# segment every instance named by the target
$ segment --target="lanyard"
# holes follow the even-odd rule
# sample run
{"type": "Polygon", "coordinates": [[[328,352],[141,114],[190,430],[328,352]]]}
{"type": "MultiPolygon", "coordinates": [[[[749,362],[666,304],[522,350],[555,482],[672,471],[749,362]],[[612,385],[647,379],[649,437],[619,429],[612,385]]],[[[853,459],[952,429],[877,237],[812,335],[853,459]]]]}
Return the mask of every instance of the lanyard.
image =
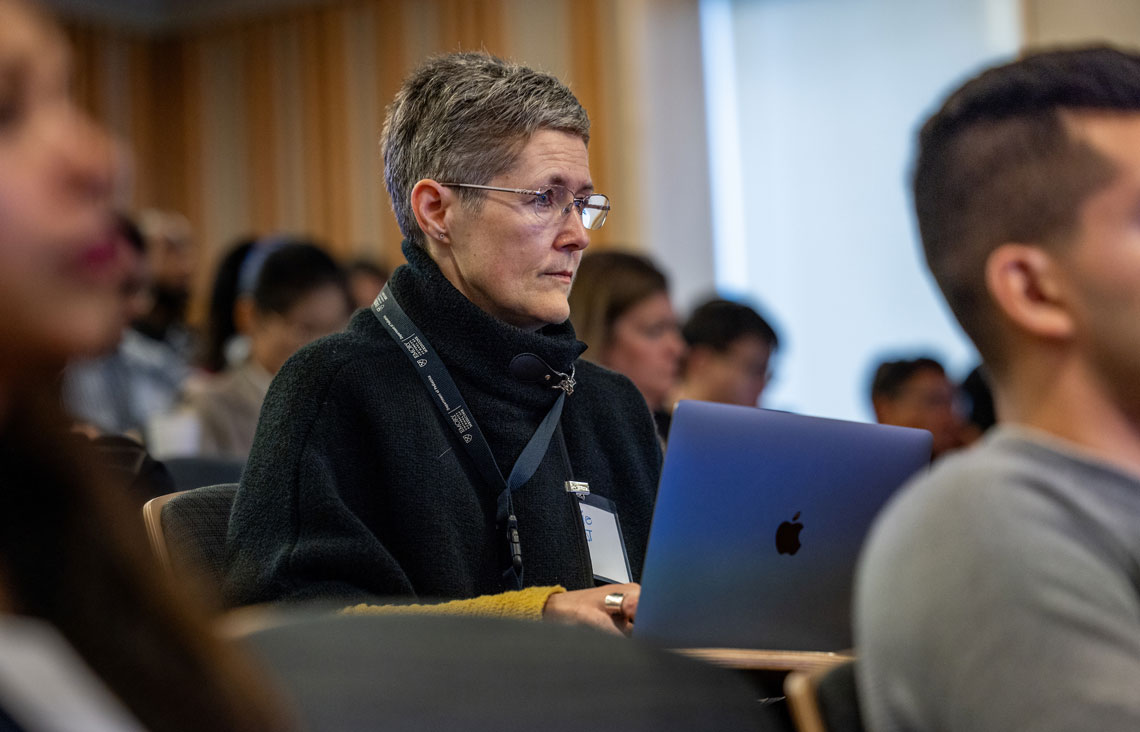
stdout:
{"type": "Polygon", "coordinates": [[[512,491],[521,488],[533,475],[540,464],[559,421],[566,395],[574,389],[572,375],[555,387],[563,390],[523,450],[506,480],[494,459],[490,446],[444,364],[426,338],[397,302],[389,286],[385,285],[373,303],[371,310],[394,340],[400,344],[444,418],[461,440],[468,454],[486,481],[501,488],[497,501],[497,526],[506,526],[512,564],[503,574],[504,578],[510,578],[519,590],[523,585],[523,566],[517,519],[513,511],[512,491]]]}

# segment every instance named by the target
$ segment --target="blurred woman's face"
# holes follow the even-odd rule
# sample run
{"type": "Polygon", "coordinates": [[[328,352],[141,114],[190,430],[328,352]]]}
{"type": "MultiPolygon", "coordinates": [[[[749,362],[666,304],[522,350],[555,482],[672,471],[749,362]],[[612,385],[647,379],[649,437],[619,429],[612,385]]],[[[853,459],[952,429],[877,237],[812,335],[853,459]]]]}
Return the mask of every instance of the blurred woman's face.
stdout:
{"type": "Polygon", "coordinates": [[[290,356],[305,345],[321,337],[340,331],[347,325],[351,312],[343,289],[335,284],[328,284],[314,289],[302,296],[283,314],[254,309],[250,334],[251,355],[260,366],[271,374],[275,374],[290,356]]]}
{"type": "Polygon", "coordinates": [[[603,354],[602,364],[627,376],[642,393],[651,409],[658,410],[665,406],[664,402],[677,381],[680,361],[685,348],[676,317],[667,294],[662,292],[646,298],[629,309],[615,320],[609,342],[603,354]]]}
{"type": "Polygon", "coordinates": [[[107,137],[74,107],[69,96],[68,56],[59,32],[18,3],[0,0],[0,372],[59,363],[70,357],[97,352],[114,344],[122,327],[121,287],[126,261],[110,229],[110,200],[115,162],[113,147],[107,137]]]}

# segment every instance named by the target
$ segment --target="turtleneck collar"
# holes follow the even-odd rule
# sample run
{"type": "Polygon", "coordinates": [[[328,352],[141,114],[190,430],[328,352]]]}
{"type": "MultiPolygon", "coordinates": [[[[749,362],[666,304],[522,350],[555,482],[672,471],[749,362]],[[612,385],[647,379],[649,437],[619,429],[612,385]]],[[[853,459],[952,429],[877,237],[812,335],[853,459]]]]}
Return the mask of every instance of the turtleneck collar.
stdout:
{"type": "Polygon", "coordinates": [[[549,325],[535,332],[521,329],[495,318],[472,303],[449,282],[436,264],[423,249],[405,240],[402,248],[408,263],[395,271],[390,282],[393,294],[410,319],[419,327],[456,378],[475,381],[488,390],[505,398],[535,400],[536,406],[550,403],[558,392],[544,385],[524,384],[510,374],[511,358],[524,353],[536,354],[555,370],[570,373],[574,362],[587,346],[577,340],[571,322],[549,325]]]}

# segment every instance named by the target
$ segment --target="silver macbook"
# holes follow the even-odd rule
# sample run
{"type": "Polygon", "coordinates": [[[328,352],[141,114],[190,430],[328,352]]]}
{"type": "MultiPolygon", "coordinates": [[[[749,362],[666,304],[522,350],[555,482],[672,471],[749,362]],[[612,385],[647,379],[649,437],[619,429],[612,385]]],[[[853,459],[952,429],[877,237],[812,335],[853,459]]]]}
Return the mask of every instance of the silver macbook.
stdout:
{"type": "Polygon", "coordinates": [[[784,650],[838,651],[852,647],[850,608],[855,561],[873,519],[894,490],[930,463],[932,437],[922,430],[817,418],[761,409],[684,400],[674,413],[646,556],[634,636],[669,648],[720,647],[784,650]]]}

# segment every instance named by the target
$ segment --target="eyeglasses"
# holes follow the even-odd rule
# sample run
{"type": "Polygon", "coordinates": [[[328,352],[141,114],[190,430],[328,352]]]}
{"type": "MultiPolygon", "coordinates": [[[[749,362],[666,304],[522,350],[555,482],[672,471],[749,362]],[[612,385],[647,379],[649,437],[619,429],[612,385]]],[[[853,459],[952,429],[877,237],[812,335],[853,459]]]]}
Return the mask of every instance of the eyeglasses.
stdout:
{"type": "Polygon", "coordinates": [[[611,208],[608,196],[596,193],[576,198],[571,191],[563,186],[553,185],[541,190],[519,189],[460,183],[440,183],[445,186],[488,190],[520,194],[534,197],[533,203],[535,215],[544,224],[553,224],[561,216],[565,216],[573,208],[577,209],[584,227],[590,230],[601,229],[611,208]]]}

